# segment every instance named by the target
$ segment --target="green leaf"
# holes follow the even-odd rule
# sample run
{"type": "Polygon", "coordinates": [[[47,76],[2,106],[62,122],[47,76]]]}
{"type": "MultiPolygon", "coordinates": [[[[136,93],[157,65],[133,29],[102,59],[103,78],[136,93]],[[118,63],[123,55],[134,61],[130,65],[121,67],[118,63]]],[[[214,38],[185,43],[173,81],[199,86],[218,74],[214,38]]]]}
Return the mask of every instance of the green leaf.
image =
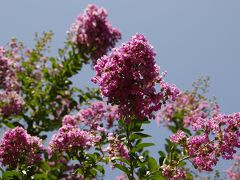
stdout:
{"type": "Polygon", "coordinates": [[[6,171],[5,174],[4,172],[2,176],[3,178],[4,179],[20,179],[21,177],[20,173],[18,171],[14,170],[10,171],[6,171]]]}
{"type": "Polygon", "coordinates": [[[5,124],[3,125],[5,125],[10,128],[14,128],[15,127],[13,123],[7,121],[3,123],[5,124]]]}
{"type": "Polygon", "coordinates": [[[148,166],[150,171],[152,172],[157,170],[158,169],[158,165],[156,161],[153,157],[150,157],[148,160],[148,166]]]}
{"type": "Polygon", "coordinates": [[[34,175],[34,179],[39,180],[37,179],[41,180],[39,179],[44,180],[46,179],[47,180],[48,178],[47,174],[43,173],[45,174],[36,174],[34,175]]]}
{"type": "Polygon", "coordinates": [[[148,119],[146,118],[140,122],[144,123],[142,124],[150,124],[152,122],[148,119]]]}
{"type": "Polygon", "coordinates": [[[127,159],[120,157],[116,157],[115,156],[114,161],[118,160],[126,164],[130,165],[130,163],[127,159]]]}
{"type": "Polygon", "coordinates": [[[160,157],[159,160],[159,164],[161,167],[164,163],[164,159],[165,161],[166,157],[160,157]]]}
{"type": "Polygon", "coordinates": [[[159,160],[159,164],[160,166],[164,164],[163,163],[166,158],[166,154],[162,151],[158,151],[159,156],[160,154],[159,160]]]}
{"type": "Polygon", "coordinates": [[[173,125],[169,125],[168,128],[174,133],[176,133],[178,129],[174,126],[173,125]]]}
{"type": "Polygon", "coordinates": [[[120,164],[114,164],[114,167],[117,168],[122,171],[128,175],[130,174],[130,170],[126,167],[120,164]]]}
{"type": "Polygon", "coordinates": [[[105,174],[105,170],[104,170],[103,166],[99,165],[97,165],[95,169],[100,172],[100,173],[105,174]]]}
{"type": "Polygon", "coordinates": [[[180,167],[182,167],[186,165],[187,163],[185,161],[181,161],[178,165],[180,167]]]}
{"type": "Polygon", "coordinates": [[[161,157],[166,157],[166,154],[162,151],[158,151],[158,153],[160,156],[161,157]]]}
{"type": "Polygon", "coordinates": [[[140,139],[144,138],[153,137],[147,134],[141,133],[135,133],[130,135],[130,140],[140,139]]]}
{"type": "Polygon", "coordinates": [[[97,171],[93,169],[90,169],[89,171],[92,176],[95,177],[96,177],[97,173],[97,171]]]}
{"type": "Polygon", "coordinates": [[[156,172],[158,173],[153,173],[155,174],[151,176],[150,179],[153,180],[166,180],[166,178],[162,176],[160,172],[156,172]]]}
{"type": "Polygon", "coordinates": [[[156,144],[152,143],[141,143],[139,144],[131,150],[133,151],[131,152],[135,152],[140,150],[146,147],[154,146],[156,144]]]}

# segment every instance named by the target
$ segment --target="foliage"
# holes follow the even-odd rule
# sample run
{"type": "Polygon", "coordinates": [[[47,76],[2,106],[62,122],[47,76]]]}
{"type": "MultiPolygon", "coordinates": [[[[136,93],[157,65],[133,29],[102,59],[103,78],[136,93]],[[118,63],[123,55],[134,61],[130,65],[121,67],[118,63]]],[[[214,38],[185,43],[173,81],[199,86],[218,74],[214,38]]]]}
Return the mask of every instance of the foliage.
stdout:
{"type": "MultiPolygon", "coordinates": [[[[45,32],[40,36],[36,34],[35,46],[29,49],[15,39],[11,40],[5,47],[0,47],[0,126],[7,129],[0,144],[1,179],[89,179],[104,178],[106,164],[119,170],[124,174],[115,179],[194,179],[196,171],[212,171],[220,158],[227,159],[237,158],[236,149],[240,147],[240,113],[235,113],[228,115],[221,113],[215,98],[209,100],[206,95],[209,78],[201,78],[193,84],[193,90],[182,92],[175,86],[164,81],[165,72],[160,73],[160,69],[156,64],[154,51],[149,41],[141,34],[134,35],[128,42],[124,43],[118,48],[112,49],[121,36],[120,31],[112,27],[107,20],[107,11],[90,4],[81,16],[73,23],[63,48],[58,50],[57,56],[50,56],[49,50],[53,32],[45,32]],[[143,126],[147,126],[155,118],[159,124],[164,124],[173,134],[165,141],[165,150],[158,150],[159,157],[153,157],[148,148],[156,144],[149,142],[150,135],[145,132],[143,126]],[[91,63],[96,75],[92,80],[99,88],[82,88],[72,82],[72,77],[76,76],[85,65],[91,63]],[[42,140],[46,142],[52,132],[54,134],[47,146],[43,146],[42,140]]],[[[228,172],[229,180],[239,177],[239,165],[237,161],[228,172]]],[[[220,177],[217,172],[215,178],[220,177]]]]}

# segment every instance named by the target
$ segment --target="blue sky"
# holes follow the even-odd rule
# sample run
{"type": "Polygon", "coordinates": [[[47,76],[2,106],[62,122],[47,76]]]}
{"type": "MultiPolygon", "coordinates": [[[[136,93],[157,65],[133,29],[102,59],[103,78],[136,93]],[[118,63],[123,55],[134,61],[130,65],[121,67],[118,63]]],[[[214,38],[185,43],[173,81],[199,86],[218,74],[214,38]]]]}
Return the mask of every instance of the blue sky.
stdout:
{"type": "MultiPolygon", "coordinates": [[[[65,39],[65,35],[70,26],[75,19],[77,15],[81,13],[88,3],[93,3],[105,7],[109,14],[109,19],[114,27],[118,27],[122,33],[123,37],[121,42],[127,41],[130,37],[136,33],[141,33],[145,35],[154,47],[157,54],[156,59],[162,70],[167,70],[168,74],[166,79],[170,82],[174,83],[180,88],[184,90],[191,88],[192,82],[202,75],[208,75],[211,77],[210,90],[209,96],[216,96],[223,112],[230,113],[240,111],[240,86],[239,82],[240,72],[240,23],[239,19],[240,15],[240,1],[236,0],[203,0],[199,1],[181,0],[162,0],[148,1],[130,0],[113,1],[101,0],[97,1],[71,0],[66,1],[54,0],[43,0],[39,1],[27,0],[16,1],[12,0],[1,0],[0,9],[0,45],[6,44],[11,37],[15,37],[22,41],[28,46],[33,46],[34,32],[40,32],[50,30],[54,31],[53,52],[58,48],[62,47],[65,39]]],[[[89,67],[85,67],[80,77],[74,79],[76,84],[93,86],[89,79],[95,74],[89,67]]],[[[165,131],[161,128],[157,128],[154,121],[148,129],[155,137],[153,140],[161,146],[163,137],[167,135],[165,131]]],[[[229,164],[224,162],[218,167],[222,169],[229,164]]]]}

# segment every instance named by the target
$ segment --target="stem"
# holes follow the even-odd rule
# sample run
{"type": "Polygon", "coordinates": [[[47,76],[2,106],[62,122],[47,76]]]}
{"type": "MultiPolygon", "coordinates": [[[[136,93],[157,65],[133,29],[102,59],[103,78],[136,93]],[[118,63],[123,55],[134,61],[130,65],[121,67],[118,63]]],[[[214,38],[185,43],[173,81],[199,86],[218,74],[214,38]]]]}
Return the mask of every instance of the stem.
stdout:
{"type": "MultiPolygon", "coordinates": [[[[196,157],[197,155],[192,156],[188,155],[189,156],[186,156],[181,159],[177,162],[177,165],[181,162],[185,160],[186,160],[196,157]]],[[[211,143],[215,141],[216,140],[213,140],[209,141],[209,142],[205,144],[195,152],[196,154],[201,150],[211,143]]]]}
{"type": "Polygon", "coordinates": [[[83,173],[83,177],[85,180],[86,174],[85,167],[84,167],[82,162],[85,158],[83,154],[82,155],[83,151],[80,151],[80,157],[78,153],[77,154],[77,158],[81,166],[81,169],[83,173]]]}
{"type": "Polygon", "coordinates": [[[126,135],[127,141],[127,145],[129,149],[130,154],[129,152],[130,168],[131,175],[130,178],[132,180],[134,180],[134,173],[133,158],[131,153],[132,149],[132,145],[129,136],[130,138],[130,134],[128,126],[126,128],[126,135]]]}
{"type": "Polygon", "coordinates": [[[19,164],[17,168],[18,169],[19,169],[21,176],[21,180],[24,180],[24,176],[22,166],[21,168],[21,164],[19,164]]]}
{"type": "Polygon", "coordinates": [[[154,171],[149,173],[146,177],[149,177],[153,175],[158,172],[161,172],[159,171],[163,168],[159,167],[158,169],[154,171]]]}

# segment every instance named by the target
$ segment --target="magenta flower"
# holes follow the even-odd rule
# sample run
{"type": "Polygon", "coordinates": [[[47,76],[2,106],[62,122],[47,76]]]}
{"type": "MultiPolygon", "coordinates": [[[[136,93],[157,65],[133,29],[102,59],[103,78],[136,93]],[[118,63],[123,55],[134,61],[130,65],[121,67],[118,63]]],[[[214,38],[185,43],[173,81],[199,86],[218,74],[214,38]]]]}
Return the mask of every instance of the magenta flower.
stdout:
{"type": "Polygon", "coordinates": [[[215,130],[219,140],[218,147],[223,158],[226,159],[233,159],[233,155],[237,152],[235,148],[239,148],[240,146],[240,113],[236,113],[229,115],[225,115],[221,114],[211,119],[210,120],[211,128],[215,128],[213,129],[215,130]],[[216,128],[217,126],[218,124],[218,128],[216,128]]]}
{"type": "Polygon", "coordinates": [[[93,146],[101,139],[101,137],[97,135],[95,135],[91,132],[80,130],[77,126],[73,126],[69,124],[65,125],[63,125],[58,131],[56,134],[54,134],[49,144],[49,146],[48,150],[50,155],[51,155],[57,152],[71,151],[73,149],[88,149],[93,146]]]}
{"type": "Polygon", "coordinates": [[[62,122],[62,126],[67,125],[77,126],[78,122],[77,118],[75,116],[69,115],[65,115],[63,118],[62,122]]]}
{"type": "Polygon", "coordinates": [[[0,148],[0,160],[3,165],[12,167],[16,167],[18,163],[22,164],[31,165],[41,160],[42,158],[41,152],[43,148],[42,140],[35,136],[31,136],[21,127],[16,127],[16,128],[8,130],[4,135],[2,141],[1,139],[0,148]]]}
{"type": "Polygon", "coordinates": [[[170,141],[174,143],[180,143],[182,141],[186,140],[187,137],[186,136],[184,132],[180,130],[179,129],[177,133],[170,136],[170,141]]]}
{"type": "Polygon", "coordinates": [[[119,157],[121,157],[127,159],[129,158],[129,154],[128,154],[129,152],[126,146],[118,139],[118,135],[111,133],[109,133],[108,136],[109,145],[103,150],[106,152],[107,152],[110,158],[119,157]]]}
{"type": "Polygon", "coordinates": [[[91,80],[95,83],[99,84],[102,95],[108,98],[108,102],[119,106],[120,115],[127,116],[135,115],[138,119],[142,119],[146,117],[150,119],[154,117],[153,113],[161,108],[162,103],[168,99],[175,96],[179,92],[176,88],[164,82],[159,73],[159,68],[156,64],[154,58],[156,55],[152,47],[144,36],[140,34],[136,34],[129,42],[125,43],[118,49],[114,49],[110,55],[101,57],[95,66],[96,76],[91,80]],[[162,89],[160,92],[156,92],[155,85],[159,82],[162,89]]]}
{"type": "MultiPolygon", "coordinates": [[[[108,21],[107,20],[107,13],[105,9],[103,8],[99,8],[94,5],[88,5],[83,14],[77,17],[77,19],[73,24],[70,30],[71,41],[80,48],[80,52],[82,48],[83,53],[89,53],[90,59],[91,57],[93,61],[93,65],[95,65],[98,58],[99,58],[105,54],[112,48],[114,47],[117,41],[121,38],[121,34],[118,29],[112,27],[108,21]]],[[[87,55],[89,54],[85,54],[83,55],[87,55]]]]}
{"type": "Polygon", "coordinates": [[[240,148],[240,129],[239,131],[240,123],[240,113],[235,113],[230,115],[218,114],[211,118],[206,118],[201,121],[198,120],[197,124],[201,124],[200,130],[204,132],[203,134],[199,135],[192,136],[191,138],[187,139],[183,131],[179,131],[175,134],[170,137],[170,139],[172,142],[180,144],[183,148],[187,150],[189,157],[196,168],[200,170],[212,171],[214,166],[216,165],[220,157],[224,159],[233,159],[234,155],[237,151],[236,148],[240,148]]]}
{"type": "Polygon", "coordinates": [[[0,90],[1,88],[4,89],[6,91],[18,91],[19,89],[19,85],[17,80],[16,71],[18,70],[17,66],[16,62],[17,63],[15,59],[7,57],[6,52],[6,50],[2,47],[0,47],[0,90]]]}
{"type": "Polygon", "coordinates": [[[107,105],[103,102],[100,101],[92,103],[88,108],[87,108],[80,110],[77,116],[80,122],[89,127],[90,127],[91,130],[97,130],[101,124],[103,128],[106,123],[106,128],[111,128],[113,125],[115,120],[119,119],[118,111],[118,107],[116,106],[107,105]]]}
{"type": "Polygon", "coordinates": [[[235,155],[234,158],[234,162],[232,166],[226,170],[227,174],[227,179],[230,180],[239,180],[240,178],[240,157],[239,155],[235,155]]]}
{"type": "Polygon", "coordinates": [[[7,117],[11,115],[15,115],[20,113],[23,110],[25,103],[21,96],[20,96],[14,91],[3,91],[5,92],[0,92],[0,115],[4,116],[2,117],[7,117]]]}
{"type": "Polygon", "coordinates": [[[163,176],[167,177],[168,180],[183,180],[187,179],[186,172],[184,170],[180,169],[174,167],[174,168],[168,165],[163,165],[162,167],[163,171],[162,172],[163,176]]]}
{"type": "Polygon", "coordinates": [[[115,180],[128,180],[128,179],[127,175],[123,174],[124,175],[117,176],[116,175],[115,180]]]}
{"type": "Polygon", "coordinates": [[[216,116],[219,112],[219,108],[218,104],[214,101],[209,101],[202,97],[199,98],[196,94],[187,92],[181,92],[177,97],[175,101],[170,102],[165,105],[158,114],[157,119],[158,124],[159,124],[165,120],[167,124],[167,125],[171,123],[172,119],[177,118],[175,117],[178,113],[183,115],[182,119],[178,119],[182,121],[185,128],[186,128],[190,127],[195,131],[205,128],[207,124],[207,119],[216,116]]]}
{"type": "Polygon", "coordinates": [[[218,161],[218,151],[215,147],[214,142],[210,141],[208,135],[206,134],[202,134],[204,135],[195,136],[191,137],[188,143],[187,148],[188,154],[193,158],[192,161],[195,167],[200,170],[211,171],[212,171],[213,165],[214,167],[217,163],[218,161]]]}
{"type": "Polygon", "coordinates": [[[23,109],[24,104],[25,104],[23,99],[19,96],[19,85],[16,72],[20,71],[19,70],[17,64],[17,59],[18,47],[15,41],[12,41],[11,46],[12,49],[11,54],[11,58],[8,57],[6,51],[3,47],[0,47],[0,99],[0,115],[4,117],[7,117],[11,115],[15,115],[20,113],[23,109]]]}

